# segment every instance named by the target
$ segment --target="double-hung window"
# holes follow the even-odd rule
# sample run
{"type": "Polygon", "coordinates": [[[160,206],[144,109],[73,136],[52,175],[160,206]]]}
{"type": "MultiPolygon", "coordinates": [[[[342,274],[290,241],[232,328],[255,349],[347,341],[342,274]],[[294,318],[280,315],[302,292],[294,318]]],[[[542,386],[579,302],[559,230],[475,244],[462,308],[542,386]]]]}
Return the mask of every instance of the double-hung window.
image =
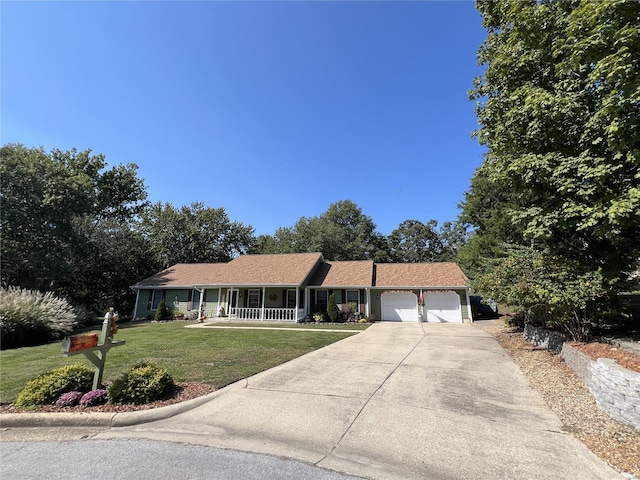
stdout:
{"type": "Polygon", "coordinates": [[[159,304],[163,297],[163,292],[165,292],[161,289],[156,289],[151,291],[149,301],[149,310],[154,310],[158,308],[159,304]]]}
{"type": "Polygon", "coordinates": [[[356,311],[358,311],[360,307],[359,308],[360,302],[360,294],[359,290],[347,290],[346,293],[346,300],[347,304],[354,303],[357,305],[356,311]]]}
{"type": "Polygon", "coordinates": [[[251,308],[256,308],[260,307],[260,290],[254,289],[248,291],[248,307],[251,308]]]}
{"type": "Polygon", "coordinates": [[[295,308],[296,306],[296,290],[287,290],[287,303],[286,301],[287,308],[295,308]]]}
{"type": "Polygon", "coordinates": [[[198,310],[200,305],[200,297],[201,293],[199,290],[193,289],[190,293],[190,298],[191,296],[188,306],[188,310],[198,310]]]}
{"type": "Polygon", "coordinates": [[[316,308],[322,311],[326,311],[328,303],[328,290],[316,290],[316,308]]]}

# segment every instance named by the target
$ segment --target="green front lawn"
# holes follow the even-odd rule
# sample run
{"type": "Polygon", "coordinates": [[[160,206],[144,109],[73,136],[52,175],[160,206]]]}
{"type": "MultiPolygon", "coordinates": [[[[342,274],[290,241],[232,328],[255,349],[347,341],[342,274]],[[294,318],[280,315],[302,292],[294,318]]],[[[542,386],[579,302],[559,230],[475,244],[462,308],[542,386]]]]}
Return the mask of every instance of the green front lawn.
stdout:
{"type": "MultiPolygon", "coordinates": [[[[168,368],[176,382],[200,382],[214,384],[219,388],[267,369],[352,335],[357,331],[331,332],[319,332],[261,329],[183,328],[191,322],[179,322],[121,325],[115,340],[127,340],[125,345],[113,348],[108,353],[104,375],[105,382],[113,380],[140,360],[146,359],[168,368]]],[[[83,363],[93,368],[92,364],[81,354],[66,358],[61,354],[60,341],[45,345],[0,351],[0,403],[12,403],[27,381],[48,370],[72,363],[83,363]]]]}

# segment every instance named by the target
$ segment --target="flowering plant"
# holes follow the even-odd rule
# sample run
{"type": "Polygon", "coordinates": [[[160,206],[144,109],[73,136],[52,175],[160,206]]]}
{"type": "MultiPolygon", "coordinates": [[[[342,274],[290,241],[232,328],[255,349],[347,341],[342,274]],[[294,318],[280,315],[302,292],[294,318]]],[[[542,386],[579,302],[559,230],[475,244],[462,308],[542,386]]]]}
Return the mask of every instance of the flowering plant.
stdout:
{"type": "Polygon", "coordinates": [[[83,406],[89,406],[98,405],[106,402],[107,398],[107,394],[106,390],[102,389],[98,389],[85,393],[79,401],[79,404],[83,406]]]}
{"type": "Polygon", "coordinates": [[[73,391],[62,394],[55,403],[56,406],[61,407],[69,407],[78,405],[80,400],[83,395],[82,392],[76,391],[73,391]]]}

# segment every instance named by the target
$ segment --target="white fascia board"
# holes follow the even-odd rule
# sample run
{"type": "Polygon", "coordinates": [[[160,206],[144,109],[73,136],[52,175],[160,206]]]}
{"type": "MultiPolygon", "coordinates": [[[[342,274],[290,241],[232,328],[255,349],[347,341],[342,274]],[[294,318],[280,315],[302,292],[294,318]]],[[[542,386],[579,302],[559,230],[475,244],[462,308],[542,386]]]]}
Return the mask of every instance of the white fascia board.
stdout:
{"type": "Polygon", "coordinates": [[[195,287],[192,285],[180,285],[162,286],[152,285],[138,286],[133,286],[129,287],[134,290],[151,289],[157,290],[164,289],[168,290],[171,289],[191,289],[195,287]]]}
{"type": "Polygon", "coordinates": [[[370,288],[377,290],[384,289],[407,290],[413,290],[417,289],[428,290],[469,290],[469,287],[463,286],[375,286],[370,288]]]}

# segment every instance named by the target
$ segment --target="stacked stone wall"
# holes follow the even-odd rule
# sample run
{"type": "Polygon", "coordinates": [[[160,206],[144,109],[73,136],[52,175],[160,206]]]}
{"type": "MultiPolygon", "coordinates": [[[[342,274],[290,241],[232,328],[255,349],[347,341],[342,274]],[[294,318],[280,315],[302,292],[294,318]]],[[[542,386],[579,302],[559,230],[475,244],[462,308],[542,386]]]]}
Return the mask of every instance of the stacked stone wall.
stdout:
{"type": "Polygon", "coordinates": [[[562,348],[562,356],[565,361],[581,378],[594,397],[599,406],[612,418],[640,430],[640,373],[629,370],[621,366],[611,359],[603,358],[593,361],[589,357],[565,342],[562,348]]]}
{"type": "Polygon", "coordinates": [[[567,339],[566,335],[553,331],[532,326],[530,324],[526,324],[524,330],[524,338],[531,343],[538,346],[559,352],[562,350],[562,345],[567,339]]]}

